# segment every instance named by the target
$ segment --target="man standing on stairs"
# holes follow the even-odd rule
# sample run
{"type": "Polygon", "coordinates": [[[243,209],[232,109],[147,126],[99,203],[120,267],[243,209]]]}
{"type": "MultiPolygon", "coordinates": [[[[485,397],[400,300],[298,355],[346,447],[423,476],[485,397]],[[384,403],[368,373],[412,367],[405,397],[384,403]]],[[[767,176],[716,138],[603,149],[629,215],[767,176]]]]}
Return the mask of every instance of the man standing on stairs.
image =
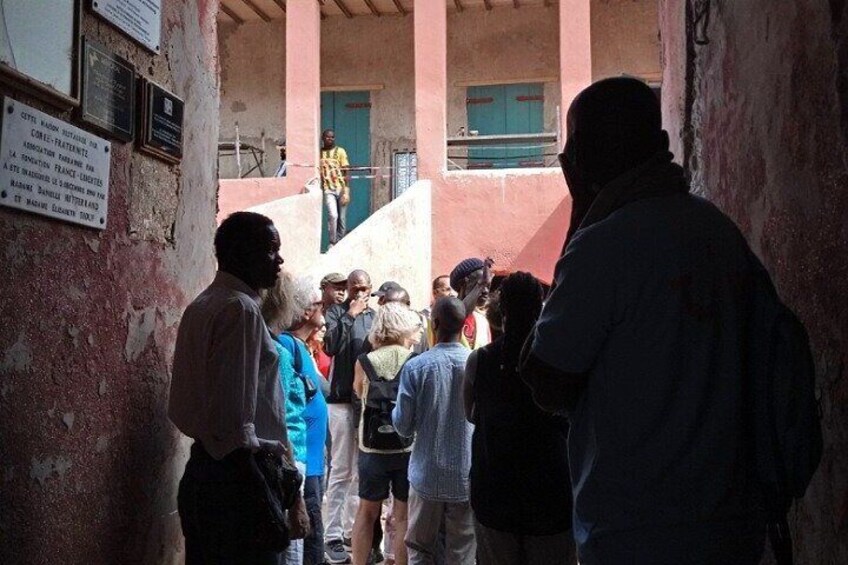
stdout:
{"type": "Polygon", "coordinates": [[[322,134],[322,146],[320,164],[322,189],[328,214],[328,233],[330,246],[335,245],[346,233],[346,211],[350,201],[350,176],[348,156],[344,148],[337,146],[335,142],[335,132],[331,129],[325,129],[322,134]]]}

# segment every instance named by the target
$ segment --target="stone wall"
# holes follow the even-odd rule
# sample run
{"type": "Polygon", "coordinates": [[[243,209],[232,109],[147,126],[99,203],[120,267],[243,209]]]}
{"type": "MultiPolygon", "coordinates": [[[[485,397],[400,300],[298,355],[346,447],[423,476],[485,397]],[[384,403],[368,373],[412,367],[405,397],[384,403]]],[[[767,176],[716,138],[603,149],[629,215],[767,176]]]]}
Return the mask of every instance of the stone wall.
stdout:
{"type": "Polygon", "coordinates": [[[803,501],[792,509],[790,520],[794,530],[796,563],[848,563],[848,381],[845,373],[848,360],[848,122],[848,9],[845,0],[781,2],[758,0],[739,2],[713,0],[710,26],[700,32],[710,43],[697,46],[685,31],[685,1],[663,0],[661,4],[666,82],[665,117],[681,159],[692,176],[695,190],[713,201],[735,220],[771,273],[783,299],[800,315],[810,334],[817,366],[817,385],[821,395],[825,444],[823,461],[803,501]]]}
{"type": "MultiPolygon", "coordinates": [[[[0,281],[0,447],[0,562],[7,564],[80,563],[92,564],[181,563],[182,540],[176,508],[176,487],[186,456],[183,441],[166,417],[166,401],[176,328],[185,304],[211,279],[215,268],[212,254],[216,193],[215,145],[218,135],[216,0],[163,1],[162,53],[155,57],[110,26],[85,12],[81,32],[133,63],[141,76],[153,79],[185,100],[184,157],[180,165],[170,165],[137,152],[132,145],[113,141],[107,230],[97,231],[0,207],[0,281]]],[[[68,112],[61,112],[3,83],[0,92],[85,128],[68,112]]]]}

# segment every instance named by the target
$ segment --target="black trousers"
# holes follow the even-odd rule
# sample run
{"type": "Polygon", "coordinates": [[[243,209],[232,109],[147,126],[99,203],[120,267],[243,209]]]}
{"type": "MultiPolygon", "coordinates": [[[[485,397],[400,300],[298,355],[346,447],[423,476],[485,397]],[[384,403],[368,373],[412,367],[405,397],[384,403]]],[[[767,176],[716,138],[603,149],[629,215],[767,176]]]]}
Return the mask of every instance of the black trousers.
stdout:
{"type": "Polygon", "coordinates": [[[186,565],[278,565],[281,554],[257,549],[246,542],[256,518],[246,503],[250,487],[244,479],[244,459],[250,456],[248,450],[237,450],[220,461],[214,459],[196,442],[191,449],[191,455],[180,483],[178,494],[178,508],[183,532],[186,542],[186,565]]]}

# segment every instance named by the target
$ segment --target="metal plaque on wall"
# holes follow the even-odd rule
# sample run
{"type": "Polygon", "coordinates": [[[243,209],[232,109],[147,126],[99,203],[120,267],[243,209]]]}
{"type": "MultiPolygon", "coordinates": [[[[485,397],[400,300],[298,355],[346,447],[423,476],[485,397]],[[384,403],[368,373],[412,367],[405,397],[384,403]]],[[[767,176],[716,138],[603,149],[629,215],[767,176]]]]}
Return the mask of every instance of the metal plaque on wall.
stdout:
{"type": "Polygon", "coordinates": [[[162,6],[162,0],[91,0],[92,11],[107,20],[119,29],[144,46],[155,53],[160,53],[162,6]]]}
{"type": "Polygon", "coordinates": [[[184,101],[153,82],[142,80],[140,89],[142,93],[140,129],[139,136],[139,149],[168,161],[175,163],[181,161],[182,154],[184,101]]]}
{"type": "Polygon", "coordinates": [[[111,143],[106,140],[8,97],[2,99],[2,127],[0,131],[0,205],[22,210],[103,230],[107,221],[111,143]]]}
{"type": "Polygon", "coordinates": [[[106,133],[124,141],[130,141],[134,138],[136,81],[135,68],[128,62],[95,43],[85,40],[83,48],[83,84],[81,100],[81,118],[106,133]]]}

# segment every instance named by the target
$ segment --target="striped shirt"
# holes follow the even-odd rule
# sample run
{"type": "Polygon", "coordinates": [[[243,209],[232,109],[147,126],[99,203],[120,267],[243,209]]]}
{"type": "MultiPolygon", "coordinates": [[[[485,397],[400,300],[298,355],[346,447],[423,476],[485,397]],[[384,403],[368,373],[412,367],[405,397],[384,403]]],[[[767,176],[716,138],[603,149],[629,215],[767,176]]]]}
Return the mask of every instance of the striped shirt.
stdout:
{"type": "Polygon", "coordinates": [[[448,502],[468,501],[473,427],[465,418],[462,400],[462,388],[465,366],[470,350],[460,343],[440,344],[408,361],[401,372],[398,400],[392,415],[394,425],[399,434],[405,437],[416,436],[409,467],[409,481],[417,493],[424,499],[448,502]]]}

